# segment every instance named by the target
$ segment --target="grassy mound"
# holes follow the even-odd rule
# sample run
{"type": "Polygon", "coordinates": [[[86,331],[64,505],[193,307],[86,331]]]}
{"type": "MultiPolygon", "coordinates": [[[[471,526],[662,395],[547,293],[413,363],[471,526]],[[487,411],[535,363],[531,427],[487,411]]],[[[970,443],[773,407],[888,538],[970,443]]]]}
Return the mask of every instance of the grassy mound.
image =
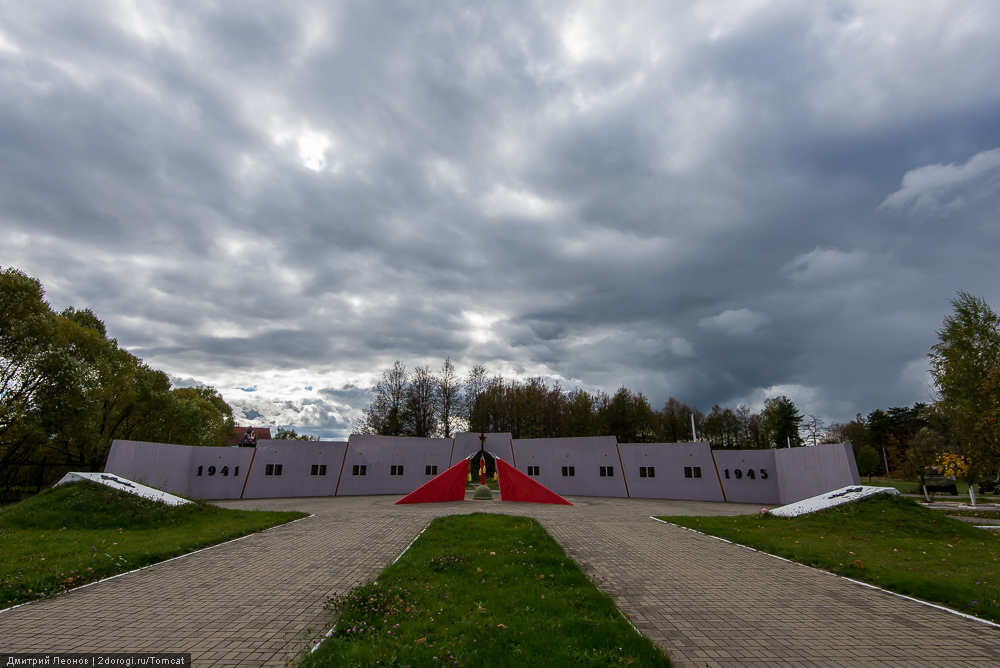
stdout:
{"type": "Polygon", "coordinates": [[[440,518],[433,521],[402,558],[382,572],[377,581],[357,588],[346,596],[333,599],[330,603],[342,613],[333,635],[302,661],[302,667],[337,666],[460,666],[489,668],[539,666],[605,667],[610,665],[669,666],[670,662],[658,647],[631,627],[610,598],[599,590],[534,519],[499,515],[475,514],[440,518]]]}
{"type": "Polygon", "coordinates": [[[99,579],[154,563],[302,517],[303,513],[226,510],[203,502],[170,506],[89,482],[75,482],[54,488],[0,511],[0,608],[50,596],[99,579]]]}
{"type": "Polygon", "coordinates": [[[1000,623],[1000,535],[945,516],[905,498],[877,496],[858,502],[795,518],[754,515],[735,517],[660,517],[666,521],[720,537],[795,561],[867,582],[906,595],[937,603],[1000,623]]]}

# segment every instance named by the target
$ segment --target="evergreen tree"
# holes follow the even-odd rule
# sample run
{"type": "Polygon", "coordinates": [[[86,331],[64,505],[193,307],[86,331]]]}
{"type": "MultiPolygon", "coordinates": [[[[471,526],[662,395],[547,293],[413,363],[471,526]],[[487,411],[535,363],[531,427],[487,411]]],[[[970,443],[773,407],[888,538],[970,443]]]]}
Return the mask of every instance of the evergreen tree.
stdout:
{"type": "Polygon", "coordinates": [[[799,431],[803,416],[792,401],[783,395],[767,399],[761,415],[768,428],[771,447],[780,448],[802,446],[802,441],[799,431]]]}

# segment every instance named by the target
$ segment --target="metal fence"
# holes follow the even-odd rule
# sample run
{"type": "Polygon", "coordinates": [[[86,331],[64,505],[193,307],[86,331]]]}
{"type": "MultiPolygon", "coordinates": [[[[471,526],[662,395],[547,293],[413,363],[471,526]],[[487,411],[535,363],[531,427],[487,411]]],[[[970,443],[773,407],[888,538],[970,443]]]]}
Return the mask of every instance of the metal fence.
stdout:
{"type": "Polygon", "coordinates": [[[0,469],[0,505],[15,503],[33,496],[46,489],[51,487],[70,471],[93,471],[92,467],[77,463],[53,462],[43,458],[41,461],[7,465],[0,469]]]}

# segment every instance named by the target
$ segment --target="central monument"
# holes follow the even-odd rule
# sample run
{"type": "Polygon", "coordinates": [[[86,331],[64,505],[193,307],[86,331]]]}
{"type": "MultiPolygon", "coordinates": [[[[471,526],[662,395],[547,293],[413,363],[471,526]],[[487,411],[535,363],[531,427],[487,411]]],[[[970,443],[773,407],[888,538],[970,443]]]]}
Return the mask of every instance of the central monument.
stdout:
{"type": "Polygon", "coordinates": [[[485,442],[487,438],[485,433],[480,433],[479,438],[481,446],[479,456],[480,485],[475,490],[473,496],[473,500],[493,500],[492,490],[486,484],[486,461],[485,442]]]}

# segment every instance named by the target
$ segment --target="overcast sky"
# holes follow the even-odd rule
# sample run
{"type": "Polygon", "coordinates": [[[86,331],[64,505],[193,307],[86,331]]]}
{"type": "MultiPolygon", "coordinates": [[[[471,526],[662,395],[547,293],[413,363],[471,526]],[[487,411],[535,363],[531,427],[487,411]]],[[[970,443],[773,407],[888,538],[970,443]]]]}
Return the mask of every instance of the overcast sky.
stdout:
{"type": "Polygon", "coordinates": [[[759,407],[766,396],[785,393],[806,413],[845,422],[859,412],[933,399],[925,357],[958,289],[1000,306],[1000,2],[984,1],[493,2],[61,2],[2,0],[0,4],[0,267],[14,266],[41,280],[53,307],[92,308],[122,345],[181,384],[205,383],[220,389],[243,423],[287,425],[331,439],[349,434],[379,373],[395,361],[438,368],[448,355],[464,375],[475,363],[512,377],[540,376],[569,388],[643,391],[657,409],[670,395],[708,411],[713,404],[759,407]]]}

